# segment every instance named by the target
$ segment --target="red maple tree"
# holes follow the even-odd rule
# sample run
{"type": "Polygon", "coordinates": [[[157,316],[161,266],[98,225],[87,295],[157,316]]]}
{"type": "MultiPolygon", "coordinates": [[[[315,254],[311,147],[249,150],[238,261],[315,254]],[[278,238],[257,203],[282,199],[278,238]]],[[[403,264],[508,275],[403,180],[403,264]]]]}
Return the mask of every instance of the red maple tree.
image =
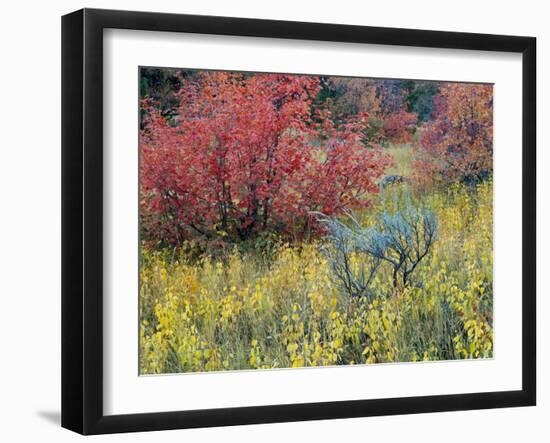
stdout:
{"type": "Polygon", "coordinates": [[[379,149],[366,148],[361,141],[367,119],[364,113],[336,126],[327,110],[312,110],[312,101],[320,87],[318,77],[271,74],[246,74],[218,72],[204,72],[183,80],[178,96],[179,104],[175,118],[166,118],[145,98],[143,105],[146,116],[140,135],[140,209],[144,237],[152,241],[176,244],[197,235],[210,239],[223,235],[236,240],[244,240],[261,231],[296,232],[307,227],[310,212],[318,210],[328,215],[369,204],[368,194],[378,191],[377,183],[392,160],[379,149]]]}

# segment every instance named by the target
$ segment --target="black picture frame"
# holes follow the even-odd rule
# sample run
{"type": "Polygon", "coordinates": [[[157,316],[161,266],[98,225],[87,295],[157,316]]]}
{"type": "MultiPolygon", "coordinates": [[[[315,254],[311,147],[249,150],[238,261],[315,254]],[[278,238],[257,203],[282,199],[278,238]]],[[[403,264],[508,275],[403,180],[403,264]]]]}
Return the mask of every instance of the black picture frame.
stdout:
{"type": "Polygon", "coordinates": [[[62,21],[62,426],[83,434],[95,434],[310,420],[508,407],[536,405],[536,85],[536,38],[524,37],[280,21],[138,12],[84,9],[63,16],[62,21]],[[309,40],[505,52],[522,54],[523,75],[522,144],[523,163],[522,302],[522,390],[493,392],[299,404],[291,404],[122,415],[104,415],[103,408],[103,183],[103,30],[108,28],[309,40]]]}

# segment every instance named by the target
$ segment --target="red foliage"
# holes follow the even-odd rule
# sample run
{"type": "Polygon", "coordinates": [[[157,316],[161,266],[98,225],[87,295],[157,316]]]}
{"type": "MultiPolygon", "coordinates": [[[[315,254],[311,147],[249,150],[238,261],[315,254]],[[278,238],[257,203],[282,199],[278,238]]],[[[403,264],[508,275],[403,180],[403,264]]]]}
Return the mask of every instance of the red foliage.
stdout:
{"type": "Polygon", "coordinates": [[[416,166],[420,180],[427,180],[436,179],[448,181],[465,180],[476,180],[491,173],[493,169],[492,161],[493,153],[493,90],[492,85],[447,83],[443,83],[440,88],[440,94],[436,99],[434,105],[434,119],[426,124],[422,131],[419,156],[416,166]]]}
{"type": "Polygon", "coordinates": [[[385,118],[384,125],[384,134],[385,138],[397,144],[411,143],[412,139],[412,134],[415,130],[418,118],[416,113],[410,112],[401,109],[396,112],[390,114],[385,118]]]}
{"type": "Polygon", "coordinates": [[[360,142],[366,123],[366,115],[362,114],[336,128],[327,112],[311,112],[312,99],[319,90],[319,80],[315,77],[268,74],[249,75],[230,73],[203,73],[190,79],[185,79],[178,95],[180,102],[176,119],[165,119],[146,99],[143,104],[147,114],[144,128],[140,133],[140,171],[142,228],[146,239],[174,244],[198,234],[208,239],[221,235],[243,240],[262,230],[295,232],[307,226],[309,211],[320,211],[328,215],[347,209],[368,205],[367,193],[377,192],[377,182],[392,160],[378,149],[368,149],[360,142]]]}

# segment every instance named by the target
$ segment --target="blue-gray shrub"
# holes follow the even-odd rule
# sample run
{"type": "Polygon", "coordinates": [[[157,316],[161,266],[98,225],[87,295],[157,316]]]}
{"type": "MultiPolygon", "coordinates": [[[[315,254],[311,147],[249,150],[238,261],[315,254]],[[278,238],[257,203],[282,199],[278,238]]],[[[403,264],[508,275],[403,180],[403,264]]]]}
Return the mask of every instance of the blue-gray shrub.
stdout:
{"type": "Polygon", "coordinates": [[[384,212],[377,222],[377,226],[365,228],[349,213],[348,217],[350,223],[346,224],[339,219],[318,214],[318,220],[328,228],[328,244],[321,248],[328,260],[335,279],[350,296],[372,296],[369,287],[382,262],[388,263],[392,269],[392,282],[394,287],[408,286],[411,275],[428,252],[437,237],[437,220],[432,211],[409,206],[393,213],[384,212]],[[353,252],[363,258],[358,272],[352,272],[350,259],[353,252]]]}
{"type": "Polygon", "coordinates": [[[325,246],[321,249],[323,253],[327,258],[333,275],[336,281],[344,291],[353,297],[372,297],[369,287],[381,263],[381,259],[375,256],[369,255],[364,256],[360,247],[359,234],[339,220],[335,218],[326,218],[320,214],[320,221],[326,225],[329,232],[327,238],[329,240],[325,246]],[[352,269],[351,260],[352,253],[362,254],[362,259],[359,263],[356,272],[352,269]]]}

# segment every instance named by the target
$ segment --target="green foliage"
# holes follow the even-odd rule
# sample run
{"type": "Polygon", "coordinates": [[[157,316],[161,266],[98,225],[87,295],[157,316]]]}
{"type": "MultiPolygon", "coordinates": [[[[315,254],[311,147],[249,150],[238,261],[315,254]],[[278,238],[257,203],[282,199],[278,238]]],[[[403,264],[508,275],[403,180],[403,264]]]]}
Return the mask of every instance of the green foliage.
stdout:
{"type": "Polygon", "coordinates": [[[405,90],[404,97],[408,112],[413,112],[417,114],[420,121],[424,122],[428,120],[432,111],[434,98],[439,92],[439,82],[404,80],[401,87],[405,90]]]}

